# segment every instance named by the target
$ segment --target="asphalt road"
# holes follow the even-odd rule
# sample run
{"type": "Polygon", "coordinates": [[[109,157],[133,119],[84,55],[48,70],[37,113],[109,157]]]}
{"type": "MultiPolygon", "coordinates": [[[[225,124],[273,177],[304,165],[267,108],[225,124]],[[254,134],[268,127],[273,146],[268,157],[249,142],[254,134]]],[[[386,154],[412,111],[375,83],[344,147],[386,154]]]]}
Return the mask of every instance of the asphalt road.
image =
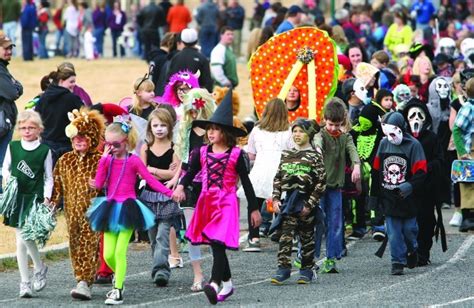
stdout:
{"type": "MultiPolygon", "coordinates": [[[[260,253],[229,252],[233,281],[236,286],[235,294],[226,302],[218,305],[255,307],[260,306],[294,307],[305,306],[331,307],[338,306],[419,306],[444,305],[456,307],[474,307],[473,279],[474,275],[474,234],[460,234],[449,228],[448,241],[449,250],[442,254],[440,244],[435,244],[432,251],[432,265],[411,270],[406,269],[404,276],[390,276],[390,256],[387,250],[382,260],[374,256],[379,244],[368,237],[350,244],[348,256],[338,263],[340,274],[320,274],[316,282],[309,285],[296,285],[296,274],[284,286],[272,286],[269,281],[276,268],[277,246],[268,239],[263,239],[264,250],[260,253]]],[[[192,280],[192,270],[188,261],[182,269],[174,269],[168,287],[158,288],[153,284],[150,275],[151,256],[148,246],[131,244],[128,255],[129,265],[125,284],[124,305],[136,306],[198,307],[209,305],[203,293],[193,293],[189,290],[192,280]]],[[[94,307],[101,306],[111,286],[93,286],[93,300],[86,302],[74,301],[68,293],[75,284],[69,260],[49,263],[48,286],[33,299],[18,299],[19,273],[15,271],[0,274],[0,307],[17,307],[89,306],[94,307]]],[[[206,248],[203,264],[204,270],[209,276],[212,260],[206,248]]]]}

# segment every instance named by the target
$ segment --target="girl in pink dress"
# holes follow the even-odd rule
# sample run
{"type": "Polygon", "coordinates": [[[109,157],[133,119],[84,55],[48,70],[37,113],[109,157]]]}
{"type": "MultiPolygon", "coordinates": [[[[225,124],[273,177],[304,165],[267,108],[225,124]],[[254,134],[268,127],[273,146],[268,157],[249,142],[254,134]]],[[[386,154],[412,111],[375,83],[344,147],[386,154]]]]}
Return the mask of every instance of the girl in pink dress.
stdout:
{"type": "Polygon", "coordinates": [[[245,132],[233,126],[232,101],[232,91],[230,90],[211,118],[207,120],[194,120],[193,125],[205,128],[209,144],[201,147],[198,151],[194,151],[191,160],[190,167],[172,196],[182,201],[185,197],[183,188],[190,184],[196,174],[200,171],[202,172],[202,190],[196,205],[194,214],[189,224],[185,237],[193,244],[206,244],[211,246],[213,254],[213,265],[210,283],[204,286],[204,291],[209,301],[212,305],[224,300],[234,293],[234,289],[231,280],[230,268],[225,249],[237,250],[239,246],[239,205],[236,192],[239,176],[242,183],[248,203],[248,210],[251,214],[251,222],[254,227],[260,226],[261,219],[254,191],[248,176],[248,158],[246,153],[236,146],[236,137],[245,136],[245,132]],[[222,289],[218,292],[221,282],[223,285],[222,289]]]}

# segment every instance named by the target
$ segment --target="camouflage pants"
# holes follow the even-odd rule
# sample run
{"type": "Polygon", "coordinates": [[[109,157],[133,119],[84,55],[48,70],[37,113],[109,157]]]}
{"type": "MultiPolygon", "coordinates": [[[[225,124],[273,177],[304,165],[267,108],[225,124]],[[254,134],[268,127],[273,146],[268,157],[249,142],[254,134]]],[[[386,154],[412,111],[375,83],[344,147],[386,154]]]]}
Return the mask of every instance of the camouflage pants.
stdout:
{"type": "Polygon", "coordinates": [[[297,216],[283,216],[281,228],[282,234],[279,241],[278,264],[278,268],[291,268],[291,255],[294,235],[298,235],[301,243],[301,250],[302,254],[301,265],[301,269],[311,269],[314,265],[314,215],[310,214],[303,217],[297,216]]]}

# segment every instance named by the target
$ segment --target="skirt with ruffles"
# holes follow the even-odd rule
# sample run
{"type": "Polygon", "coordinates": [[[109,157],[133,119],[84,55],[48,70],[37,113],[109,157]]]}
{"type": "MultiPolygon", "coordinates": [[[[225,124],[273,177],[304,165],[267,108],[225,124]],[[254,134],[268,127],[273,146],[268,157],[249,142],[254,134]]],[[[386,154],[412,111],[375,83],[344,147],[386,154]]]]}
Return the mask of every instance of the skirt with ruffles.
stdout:
{"type": "Polygon", "coordinates": [[[128,199],[122,202],[118,202],[114,200],[107,200],[106,197],[98,197],[93,200],[93,204],[88,210],[86,214],[92,229],[97,232],[112,232],[117,233],[121,231],[129,229],[143,230],[147,230],[155,225],[155,215],[147,206],[137,199],[128,199]]]}

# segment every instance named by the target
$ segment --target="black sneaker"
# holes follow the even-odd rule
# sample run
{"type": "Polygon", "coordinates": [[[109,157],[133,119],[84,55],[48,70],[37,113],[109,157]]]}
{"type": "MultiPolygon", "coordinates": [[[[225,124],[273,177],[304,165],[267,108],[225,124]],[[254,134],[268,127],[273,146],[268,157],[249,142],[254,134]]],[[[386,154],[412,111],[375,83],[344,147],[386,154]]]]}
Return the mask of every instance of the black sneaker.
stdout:
{"type": "Polygon", "coordinates": [[[372,235],[372,238],[377,241],[381,242],[384,241],[386,236],[384,232],[380,231],[374,231],[372,235]]]}
{"type": "Polygon", "coordinates": [[[115,288],[113,289],[107,293],[105,303],[107,305],[118,305],[123,304],[123,293],[122,289],[119,289],[115,288]]]}
{"type": "Polygon", "coordinates": [[[392,267],[391,272],[392,275],[403,275],[403,273],[404,265],[402,264],[396,263],[392,263],[392,267]]]}
{"type": "Polygon", "coordinates": [[[474,230],[474,221],[470,218],[463,218],[461,225],[459,228],[459,231],[462,232],[468,232],[470,230],[474,230]]]}
{"type": "Polygon", "coordinates": [[[218,301],[217,295],[217,291],[209,284],[206,284],[203,288],[203,290],[209,301],[211,305],[216,305],[218,301]]]}
{"type": "Polygon", "coordinates": [[[282,285],[284,281],[290,278],[291,274],[291,270],[288,268],[279,268],[276,273],[271,279],[271,283],[275,285],[282,285]]]}
{"type": "Polygon", "coordinates": [[[353,231],[347,238],[349,240],[359,240],[363,238],[365,234],[357,231],[353,231]]]}
{"type": "Polygon", "coordinates": [[[416,267],[418,262],[418,254],[415,250],[414,252],[407,254],[407,267],[410,269],[412,269],[416,267]]]}
{"type": "Polygon", "coordinates": [[[167,286],[168,282],[168,278],[163,274],[159,272],[157,272],[154,277],[154,281],[157,286],[159,287],[163,287],[167,286]]]}

